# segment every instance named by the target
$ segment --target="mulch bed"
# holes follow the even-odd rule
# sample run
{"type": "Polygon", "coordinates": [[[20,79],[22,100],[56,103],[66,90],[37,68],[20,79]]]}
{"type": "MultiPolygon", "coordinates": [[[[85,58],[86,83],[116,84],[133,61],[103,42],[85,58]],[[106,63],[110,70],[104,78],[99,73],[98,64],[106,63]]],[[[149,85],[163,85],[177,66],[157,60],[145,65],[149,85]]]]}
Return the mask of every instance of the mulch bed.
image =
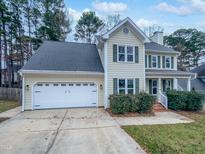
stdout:
{"type": "Polygon", "coordinates": [[[153,112],[149,113],[142,113],[130,112],[123,114],[117,114],[111,113],[113,112],[109,109],[105,110],[108,112],[110,116],[115,117],[150,117],[155,115],[153,112]]]}

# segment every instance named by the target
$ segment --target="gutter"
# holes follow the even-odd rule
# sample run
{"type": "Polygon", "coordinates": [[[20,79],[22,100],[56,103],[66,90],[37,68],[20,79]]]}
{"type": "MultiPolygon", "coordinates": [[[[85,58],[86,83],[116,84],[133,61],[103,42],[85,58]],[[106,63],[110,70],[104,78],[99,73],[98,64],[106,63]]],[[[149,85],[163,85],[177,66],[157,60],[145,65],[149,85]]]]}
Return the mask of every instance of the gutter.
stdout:
{"type": "Polygon", "coordinates": [[[49,70],[21,70],[19,71],[20,75],[25,74],[52,74],[67,75],[97,75],[102,76],[105,74],[102,72],[97,72],[81,71],[65,71],[49,70]]]}

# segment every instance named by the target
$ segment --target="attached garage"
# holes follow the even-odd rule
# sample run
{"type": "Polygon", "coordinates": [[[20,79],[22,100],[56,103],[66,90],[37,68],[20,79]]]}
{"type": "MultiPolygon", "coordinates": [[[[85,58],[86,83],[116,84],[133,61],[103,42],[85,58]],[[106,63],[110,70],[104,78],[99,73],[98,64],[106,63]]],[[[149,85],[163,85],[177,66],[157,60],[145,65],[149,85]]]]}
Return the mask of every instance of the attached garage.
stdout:
{"type": "Polygon", "coordinates": [[[98,93],[97,86],[95,83],[89,82],[74,82],[66,83],[62,82],[52,83],[46,82],[48,83],[38,83],[34,85],[33,96],[34,105],[34,109],[56,108],[77,107],[91,107],[98,106],[98,93]]]}
{"type": "Polygon", "coordinates": [[[48,109],[51,108],[62,108],[85,107],[89,107],[104,106],[104,95],[103,91],[104,81],[104,71],[98,51],[95,44],[91,44],[66,42],[45,41],[39,48],[38,50],[21,70],[20,72],[22,76],[23,82],[22,87],[23,91],[22,106],[22,110],[48,109]]]}

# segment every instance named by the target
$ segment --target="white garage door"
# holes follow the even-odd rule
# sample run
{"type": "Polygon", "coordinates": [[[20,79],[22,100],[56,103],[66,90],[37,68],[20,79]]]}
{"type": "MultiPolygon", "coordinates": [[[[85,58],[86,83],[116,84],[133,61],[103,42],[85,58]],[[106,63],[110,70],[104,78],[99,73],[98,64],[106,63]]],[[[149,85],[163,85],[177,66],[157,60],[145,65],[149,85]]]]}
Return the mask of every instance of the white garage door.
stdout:
{"type": "Polygon", "coordinates": [[[34,109],[52,108],[56,108],[77,107],[89,107],[96,106],[97,104],[97,94],[98,96],[97,88],[96,84],[92,83],[39,83],[35,85],[34,86],[34,109]]]}

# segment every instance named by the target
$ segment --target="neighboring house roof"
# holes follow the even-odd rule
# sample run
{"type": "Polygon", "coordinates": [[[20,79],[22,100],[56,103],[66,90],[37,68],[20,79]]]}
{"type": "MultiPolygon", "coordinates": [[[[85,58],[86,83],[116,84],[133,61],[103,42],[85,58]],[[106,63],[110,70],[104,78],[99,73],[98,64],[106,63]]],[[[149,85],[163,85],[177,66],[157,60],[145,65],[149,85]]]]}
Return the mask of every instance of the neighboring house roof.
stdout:
{"type": "Polygon", "coordinates": [[[40,70],[53,71],[73,71],[94,72],[104,72],[103,67],[97,50],[96,45],[92,44],[83,43],[65,42],[45,41],[39,48],[36,52],[22,69],[23,71],[26,70],[37,70],[42,71],[40,70]]]}
{"type": "Polygon", "coordinates": [[[191,72],[196,73],[198,74],[198,78],[199,77],[205,76],[205,64],[203,64],[199,66],[194,69],[191,70],[191,72]]]}
{"type": "Polygon", "coordinates": [[[157,44],[159,43],[152,42],[148,42],[146,43],[145,44],[145,51],[148,52],[161,52],[165,53],[163,52],[172,53],[180,53],[176,51],[171,48],[167,47],[163,45],[157,44]]]}
{"type": "Polygon", "coordinates": [[[118,23],[118,24],[101,36],[105,39],[108,39],[111,33],[112,34],[114,32],[120,27],[124,24],[127,23],[129,23],[141,38],[143,38],[145,42],[150,42],[150,40],[147,36],[134,22],[128,17],[126,18],[118,23]]]}
{"type": "MultiPolygon", "coordinates": [[[[197,91],[205,90],[205,84],[201,79],[195,78],[197,79],[191,80],[191,88],[193,91],[193,89],[197,91]]],[[[178,84],[184,89],[182,90],[187,90],[187,81],[188,83],[187,79],[178,79],[178,84]]]]}
{"type": "Polygon", "coordinates": [[[162,76],[192,76],[194,78],[195,77],[195,73],[186,72],[182,71],[172,70],[158,70],[150,69],[146,69],[146,75],[153,76],[159,75],[162,76]]]}

